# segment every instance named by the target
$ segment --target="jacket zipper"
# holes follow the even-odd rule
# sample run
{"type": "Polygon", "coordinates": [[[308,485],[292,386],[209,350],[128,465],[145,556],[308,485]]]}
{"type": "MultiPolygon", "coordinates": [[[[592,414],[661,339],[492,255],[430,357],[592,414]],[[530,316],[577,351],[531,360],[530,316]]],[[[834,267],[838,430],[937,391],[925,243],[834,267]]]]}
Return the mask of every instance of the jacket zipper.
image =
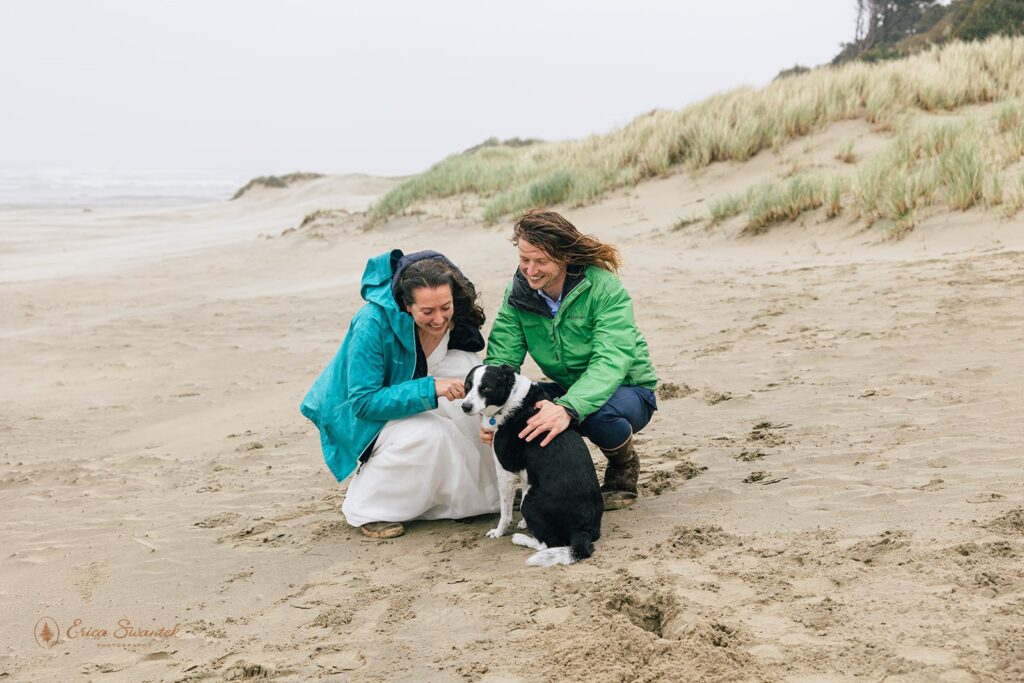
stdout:
{"type": "Polygon", "coordinates": [[[556,362],[561,363],[560,356],[560,346],[557,333],[556,322],[556,318],[552,318],[551,336],[553,344],[555,360],[556,362]]]}
{"type": "Polygon", "coordinates": [[[555,361],[563,365],[563,371],[565,368],[561,361],[560,344],[557,329],[557,324],[563,311],[570,304],[578,297],[580,292],[589,287],[589,283],[585,278],[573,289],[559,307],[558,311],[552,318],[551,336],[554,348],[555,361]]]}

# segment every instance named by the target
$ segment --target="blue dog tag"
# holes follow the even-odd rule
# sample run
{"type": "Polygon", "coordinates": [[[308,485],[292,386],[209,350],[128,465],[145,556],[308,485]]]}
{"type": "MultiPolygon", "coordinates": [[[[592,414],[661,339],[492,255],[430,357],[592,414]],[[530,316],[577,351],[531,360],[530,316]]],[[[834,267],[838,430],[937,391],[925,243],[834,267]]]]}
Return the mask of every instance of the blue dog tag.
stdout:
{"type": "Polygon", "coordinates": [[[492,415],[489,420],[489,424],[492,426],[496,425],[496,420],[492,415]]]}

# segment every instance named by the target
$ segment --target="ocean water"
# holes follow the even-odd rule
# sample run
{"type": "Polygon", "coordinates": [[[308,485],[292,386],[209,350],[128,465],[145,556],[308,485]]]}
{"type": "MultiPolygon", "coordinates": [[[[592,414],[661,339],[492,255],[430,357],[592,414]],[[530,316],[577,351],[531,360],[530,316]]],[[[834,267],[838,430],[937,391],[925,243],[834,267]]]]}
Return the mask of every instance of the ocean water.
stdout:
{"type": "Polygon", "coordinates": [[[143,170],[78,169],[0,170],[0,207],[81,207],[104,206],[147,207],[182,205],[192,203],[228,200],[250,178],[229,173],[193,170],[143,170]]]}

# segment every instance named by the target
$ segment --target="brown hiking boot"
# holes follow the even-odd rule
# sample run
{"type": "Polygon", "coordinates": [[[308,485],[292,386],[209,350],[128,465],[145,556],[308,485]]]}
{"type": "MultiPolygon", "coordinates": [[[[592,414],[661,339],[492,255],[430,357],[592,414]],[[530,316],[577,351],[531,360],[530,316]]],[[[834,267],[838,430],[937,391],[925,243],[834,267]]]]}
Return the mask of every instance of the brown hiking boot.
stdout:
{"type": "Polygon", "coordinates": [[[603,484],[601,488],[604,504],[604,510],[618,510],[632,505],[637,497],[637,484],[640,470],[639,459],[633,445],[633,439],[632,434],[623,444],[612,450],[601,449],[608,461],[603,484]]]}

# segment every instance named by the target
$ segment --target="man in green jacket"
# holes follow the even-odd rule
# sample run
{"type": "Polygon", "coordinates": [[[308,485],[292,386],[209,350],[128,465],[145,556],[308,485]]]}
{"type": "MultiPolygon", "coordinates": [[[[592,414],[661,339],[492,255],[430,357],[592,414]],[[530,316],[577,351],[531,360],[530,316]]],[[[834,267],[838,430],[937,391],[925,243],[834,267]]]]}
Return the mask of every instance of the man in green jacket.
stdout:
{"type": "Polygon", "coordinates": [[[616,275],[622,261],[617,249],[577,230],[567,219],[552,211],[534,210],[523,215],[514,226],[512,241],[519,251],[519,266],[507,290],[489,336],[485,364],[508,364],[518,371],[528,352],[550,381],[542,383],[554,401],[541,401],[520,436],[529,441],[547,432],[540,445],[546,446],[555,436],[571,426],[600,448],[608,462],[602,487],[606,510],[624,508],[636,500],[639,463],[632,436],[646,426],[657,408],[654,390],[658,383],[645,340],[634,322],[632,301],[616,275]]]}

